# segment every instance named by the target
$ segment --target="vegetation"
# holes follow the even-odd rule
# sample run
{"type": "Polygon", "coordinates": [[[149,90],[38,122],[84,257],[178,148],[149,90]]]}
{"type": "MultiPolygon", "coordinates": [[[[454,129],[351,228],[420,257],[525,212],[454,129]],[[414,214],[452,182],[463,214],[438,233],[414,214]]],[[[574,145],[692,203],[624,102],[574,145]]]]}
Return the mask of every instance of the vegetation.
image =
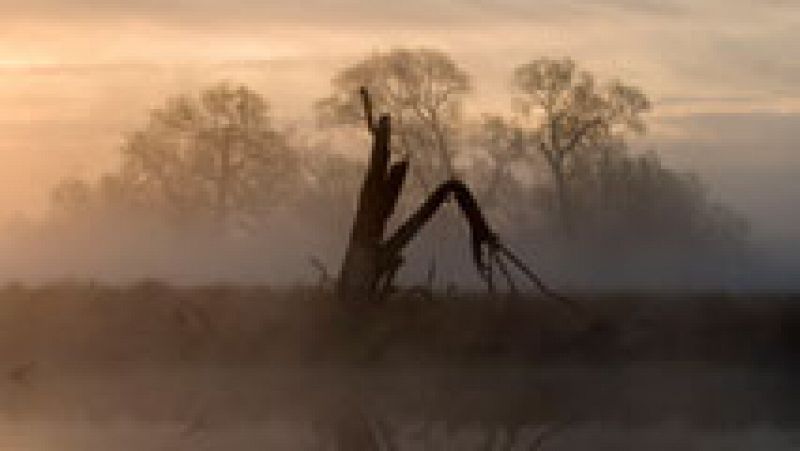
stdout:
{"type": "MultiPolygon", "coordinates": [[[[513,91],[508,100],[518,113],[504,116],[465,117],[461,112],[472,84],[467,73],[444,52],[425,49],[399,49],[375,53],[344,69],[332,79],[332,94],[314,104],[321,128],[343,127],[340,139],[362,143],[364,114],[358,87],[368,87],[375,114],[391,116],[388,165],[407,160],[409,180],[405,195],[391,202],[399,217],[408,216],[437,185],[454,177],[465,181],[498,234],[509,238],[523,255],[543,254],[565,284],[581,283],[593,269],[577,271],[576,266],[612,268],[631,264],[649,271],[672,271],[679,286],[688,275],[714,266],[729,281],[746,255],[746,222],[728,209],[714,202],[696,176],[666,167],[655,152],[633,152],[626,140],[633,133],[643,133],[650,103],[641,90],[618,81],[600,82],[569,59],[537,59],[517,67],[510,78],[513,91]]],[[[325,223],[314,235],[329,237],[330,244],[318,250],[323,261],[339,260],[354,213],[364,160],[332,152],[330,142],[311,132],[304,141],[297,133],[279,129],[271,120],[267,100],[247,87],[224,83],[211,86],[196,95],[178,95],[153,112],[147,125],[125,139],[120,167],[96,181],[66,180],[53,191],[53,210],[58,217],[85,220],[92,212],[106,217],[147,218],[181,228],[208,224],[257,236],[281,214],[309,226],[325,223]]],[[[422,249],[445,249],[434,256],[411,252],[414,267],[427,266],[425,259],[441,260],[439,267],[453,266],[446,258],[456,246],[458,216],[447,214],[433,222],[434,233],[420,237],[422,249]]]]}
{"type": "Polygon", "coordinates": [[[596,163],[591,160],[603,160],[603,155],[614,142],[621,140],[627,131],[644,131],[643,115],[651,106],[642,91],[615,81],[599,87],[592,74],[578,70],[575,63],[569,59],[557,60],[542,58],[520,66],[514,71],[513,84],[520,95],[517,99],[523,116],[531,125],[525,127],[524,132],[528,137],[528,153],[539,152],[547,164],[547,168],[552,177],[552,183],[561,226],[568,232],[574,227],[573,185],[581,182],[580,170],[596,163]]]}
{"type": "Polygon", "coordinates": [[[458,129],[461,125],[461,110],[464,96],[471,90],[469,75],[446,54],[440,51],[427,49],[410,50],[406,49],[395,49],[384,53],[375,53],[338,73],[332,81],[333,92],[331,96],[320,100],[315,105],[320,123],[324,125],[361,125],[363,121],[362,105],[359,91],[363,87],[370,91],[377,113],[389,115],[392,119],[393,148],[396,155],[409,160],[413,179],[419,192],[428,193],[439,183],[456,175],[456,161],[459,153],[456,141],[458,129]]]}
{"type": "MultiPolygon", "coordinates": [[[[123,447],[193,449],[226,438],[238,449],[261,449],[271,439],[262,430],[277,423],[284,433],[276,448],[310,440],[290,449],[329,449],[333,440],[343,449],[383,449],[367,440],[405,441],[411,433],[415,442],[442,449],[442,442],[458,444],[459,449],[483,449],[490,446],[532,444],[581,437],[584,421],[620,422],[622,428],[635,429],[677,419],[701,430],[795,424],[797,370],[791,363],[797,350],[800,315],[796,296],[737,297],[711,293],[596,295],[586,304],[607,326],[584,334],[553,304],[530,298],[489,297],[482,293],[439,295],[422,302],[412,297],[394,298],[367,317],[366,328],[353,329],[324,289],[302,288],[279,290],[262,287],[213,286],[178,288],[151,281],[129,286],[65,283],[30,288],[16,284],[0,288],[0,353],[3,357],[0,390],[3,417],[26,428],[26,435],[55,424],[68,429],[84,425],[94,438],[124,426],[123,438],[90,448],[123,447]],[[175,436],[152,432],[175,427],[175,436]],[[129,441],[149,437],[149,447],[129,441]],[[470,433],[466,442],[456,437],[459,430],[470,433]],[[241,436],[226,436],[232,428],[241,436]]],[[[61,448],[84,450],[88,445],[71,435],[61,448]]],[[[649,442],[662,443],[664,434],[657,434],[649,442]]],[[[637,439],[627,435],[618,439],[626,443],[637,439]]]]}
{"type": "MultiPolygon", "coordinates": [[[[102,178],[94,195],[109,206],[159,212],[166,220],[185,224],[211,220],[223,228],[252,226],[264,218],[271,208],[288,192],[292,174],[299,170],[298,155],[290,148],[286,134],[275,129],[270,118],[268,103],[263,97],[245,86],[220,83],[209,87],[195,96],[181,95],[168,99],[162,107],[153,110],[146,126],[128,136],[121,150],[122,161],[119,170],[102,178]]],[[[65,181],[55,188],[52,199],[60,210],[85,209],[93,194],[84,181],[65,181]]]]}
{"type": "Polygon", "coordinates": [[[654,295],[634,292],[577,297],[604,326],[581,336],[582,326],[557,304],[541,302],[539,297],[488,296],[475,292],[435,296],[423,302],[412,293],[392,299],[370,315],[369,327],[355,330],[331,300],[332,293],[316,288],[275,288],[214,285],[180,288],[150,280],[132,285],[114,287],[90,283],[68,282],[31,288],[19,285],[0,287],[0,326],[5,338],[0,345],[6,368],[32,361],[42,365],[136,366],[150,363],[171,364],[215,364],[253,366],[290,363],[363,365],[420,364],[435,366],[485,364],[533,365],[590,363],[606,365],[630,362],[701,361],[705,363],[771,365],[790,361],[799,344],[800,312],[794,295],[735,296],[716,293],[678,293],[654,295]]]}

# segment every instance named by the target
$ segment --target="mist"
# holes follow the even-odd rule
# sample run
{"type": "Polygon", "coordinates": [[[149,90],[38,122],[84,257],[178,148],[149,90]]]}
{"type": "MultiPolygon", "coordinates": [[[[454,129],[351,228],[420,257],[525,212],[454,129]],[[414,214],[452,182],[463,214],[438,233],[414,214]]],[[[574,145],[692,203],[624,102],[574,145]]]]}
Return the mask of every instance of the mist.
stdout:
{"type": "MultiPolygon", "coordinates": [[[[364,162],[370,146],[363,130],[321,130],[312,105],[331,93],[331,81],[339,72],[373,53],[401,46],[440,49],[471,76],[471,90],[462,97],[464,123],[479,123],[484,113],[512,117],[515,113],[509,81],[514,67],[536,58],[569,56],[601,80],[620,79],[645,91],[653,106],[646,115],[647,134],[626,138],[631,155],[655,151],[668,170],[696,174],[710,203],[723,205],[748,223],[746,261],[733,263],[729,255],[696,259],[691,245],[673,247],[674,252],[642,244],[640,255],[608,263],[611,252],[573,252],[560,244],[558,235],[540,225],[546,213],[503,228],[518,250],[531,256],[539,269],[566,286],[656,286],[665,278],[670,286],[794,288],[798,279],[797,191],[798,69],[788,56],[797,48],[798,10],[786,2],[630,2],[626,1],[580,2],[414,2],[401,8],[353,1],[333,6],[321,1],[308,8],[276,2],[221,4],[209,1],[189,7],[179,2],[108,3],[101,6],[52,0],[0,6],[6,46],[0,47],[0,222],[9,223],[2,240],[3,280],[44,281],[71,277],[113,281],[152,277],[176,281],[206,282],[291,283],[313,280],[319,275],[307,262],[311,254],[324,261],[333,275],[338,269],[360,180],[353,180],[340,208],[311,204],[305,213],[286,204],[272,214],[257,233],[223,238],[174,231],[174,227],[117,211],[117,218],[93,217],[94,225],[52,225],[51,192],[64,179],[98,180],[122,165],[120,150],[130,135],[146,125],[149,113],[173,95],[195,93],[221,80],[248,86],[268,100],[275,127],[294,134],[301,152],[312,143],[323,152],[364,162]],[[336,229],[327,228],[328,215],[336,215],[336,229]],[[89,244],[95,234],[105,239],[89,244]]],[[[461,225],[454,221],[444,249],[433,255],[423,234],[407,270],[418,281],[436,259],[439,285],[474,283],[474,271],[466,255],[461,225]]],[[[410,193],[406,213],[429,193],[410,193]]],[[[469,184],[479,189],[481,176],[464,173],[469,184]]],[[[470,154],[474,145],[458,142],[455,148],[470,154]]],[[[617,240],[636,242],[629,236],[617,240]]]]}
{"type": "Polygon", "coordinates": [[[800,188],[800,64],[800,9],[792,0],[409,0],[405,1],[151,0],[136,1],[32,0],[0,3],[0,449],[47,450],[166,449],[295,450],[534,449],[796,449],[799,442],[800,310],[800,188]]]}
{"type": "MultiPolygon", "coordinates": [[[[328,67],[331,79],[349,60],[340,56],[336,59],[236,62],[208,65],[85,65],[3,69],[6,76],[31,83],[13,99],[32,121],[5,120],[5,148],[17,165],[6,168],[5,183],[17,186],[4,196],[7,225],[2,240],[2,280],[38,283],[69,279],[121,282],[155,279],[187,284],[230,283],[293,285],[313,283],[321,276],[310,260],[323,261],[330,276],[336,274],[346,243],[362,175],[360,165],[370,147],[362,130],[319,128],[312,105],[330,90],[326,77],[311,73],[311,67],[328,67]],[[175,95],[191,95],[221,80],[250,87],[268,102],[273,124],[292,140],[292,152],[305,161],[321,160],[296,169],[292,200],[278,204],[253,228],[217,235],[206,218],[180,226],[158,219],[158,212],[111,209],[76,218],[59,217],[50,195],[62,180],[81,179],[94,184],[123,164],[120,150],[132,133],[145,126],[149,113],[175,95]],[[316,172],[347,180],[335,203],[327,202],[305,178],[316,172]],[[336,173],[328,157],[348,162],[348,173],[336,173]],[[62,83],[86,86],[65,97],[62,83]],[[17,166],[36,170],[29,174],[11,169],[17,166]]],[[[516,225],[498,212],[502,230],[518,251],[529,256],[540,270],[565,289],[792,289],[796,281],[797,239],[790,206],[795,204],[793,149],[797,140],[794,114],[664,114],[687,100],[656,102],[647,119],[648,135],[630,138],[630,156],[655,151],[669,171],[696,174],[709,203],[723,205],[746,221],[746,249],[704,253],[693,244],[664,246],[646,230],[622,236],[598,236],[580,251],[566,245],[558,232],[545,226],[547,211],[536,211],[537,200],[506,198],[506,210],[520,204],[516,225]],[[610,249],[631,246],[637,251],[626,256],[610,249]]],[[[420,283],[435,266],[436,286],[480,287],[468,253],[468,234],[454,213],[425,231],[412,248],[402,277],[406,284],[420,283]]],[[[481,143],[470,140],[485,113],[514,115],[511,89],[499,74],[473,76],[474,90],[464,97],[464,125],[453,143],[462,155],[480,154],[481,143]]],[[[406,216],[427,194],[416,189],[405,195],[406,216]]],[[[467,162],[461,174],[479,190],[482,176],[467,162]]],[[[539,172],[523,183],[547,184],[547,174],[539,172]]],[[[713,100],[716,109],[728,100],[713,100]]]]}

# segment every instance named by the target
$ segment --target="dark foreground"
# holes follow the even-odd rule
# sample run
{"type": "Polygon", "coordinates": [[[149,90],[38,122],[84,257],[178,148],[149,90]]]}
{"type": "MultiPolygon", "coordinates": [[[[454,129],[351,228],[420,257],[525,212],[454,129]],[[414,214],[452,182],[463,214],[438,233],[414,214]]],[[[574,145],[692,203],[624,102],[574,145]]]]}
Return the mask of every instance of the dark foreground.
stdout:
{"type": "Polygon", "coordinates": [[[800,368],[796,361],[800,344],[800,298],[784,295],[661,294],[574,295],[587,309],[586,317],[577,317],[541,298],[519,299],[466,294],[432,298],[419,294],[398,296],[387,306],[357,314],[340,311],[323,290],[213,287],[183,290],[151,282],[124,289],[75,284],[33,289],[10,286],[0,292],[0,450],[187,450],[450,449],[455,450],[682,449],[800,449],[800,368]]]}

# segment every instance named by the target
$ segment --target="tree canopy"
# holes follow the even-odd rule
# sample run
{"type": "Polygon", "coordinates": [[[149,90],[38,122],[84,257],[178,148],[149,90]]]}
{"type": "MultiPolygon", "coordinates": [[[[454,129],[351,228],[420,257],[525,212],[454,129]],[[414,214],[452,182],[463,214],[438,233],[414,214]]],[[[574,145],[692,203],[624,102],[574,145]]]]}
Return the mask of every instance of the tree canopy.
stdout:
{"type": "Polygon", "coordinates": [[[459,121],[463,98],[471,89],[470,77],[445,52],[429,49],[395,49],[385,52],[376,52],[339,72],[332,80],[332,95],[319,100],[315,105],[320,123],[326,125],[360,125],[364,119],[358,92],[361,87],[366,87],[372,95],[376,112],[389,114],[392,118],[393,134],[393,149],[402,156],[409,156],[412,176],[426,191],[438,182],[455,175],[455,162],[457,151],[455,143],[455,129],[459,121]]]}
{"type": "Polygon", "coordinates": [[[553,178],[556,200],[563,227],[570,229],[572,212],[571,186],[582,161],[614,139],[620,139],[628,132],[643,132],[645,127],[642,114],[649,110],[650,102],[640,90],[616,80],[599,84],[590,72],[579,70],[572,59],[540,58],[517,67],[513,74],[513,84],[518,94],[516,100],[529,128],[532,144],[543,157],[553,178]]]}
{"type": "Polygon", "coordinates": [[[216,221],[229,225],[247,224],[263,216],[286,188],[287,177],[296,172],[298,161],[285,136],[272,125],[267,101],[259,94],[245,86],[220,83],[203,90],[196,96],[181,95],[171,98],[160,108],[153,111],[146,126],[130,135],[122,149],[123,161],[119,176],[129,190],[135,202],[165,209],[168,214],[183,218],[214,215],[216,221]]]}
{"type": "MultiPolygon", "coordinates": [[[[744,248],[747,222],[712,198],[697,176],[668,167],[655,151],[642,152],[630,147],[629,136],[645,132],[645,120],[651,104],[642,91],[617,80],[600,81],[569,59],[540,58],[517,67],[511,75],[509,102],[517,112],[462,118],[461,110],[471,88],[470,77],[444,51],[397,49],[370,55],[339,72],[333,79],[331,95],[313,104],[320,126],[363,126],[365,119],[360,87],[368,87],[376,117],[383,113],[391,115],[388,164],[408,160],[411,195],[398,203],[398,218],[435,190],[435,186],[454,177],[463,178],[495,229],[538,253],[545,248],[549,256],[569,255],[580,261],[615,261],[646,252],[654,262],[669,254],[673,258],[730,255],[744,248]]],[[[351,224],[365,164],[352,154],[339,154],[324,136],[310,132],[306,143],[276,125],[265,97],[243,85],[217,83],[198,92],[171,97],[151,113],[145,126],[127,136],[121,149],[121,165],[93,182],[77,179],[63,180],[52,192],[52,204],[59,217],[88,217],[103,210],[107,216],[155,217],[172,224],[215,224],[224,229],[245,228],[254,234],[262,233],[277,205],[291,207],[281,211],[293,216],[282,224],[302,224],[302,230],[317,230],[314,240],[330,255],[336,255],[351,224]]],[[[449,259],[450,247],[460,243],[458,216],[441,215],[408,256],[449,259]]]]}

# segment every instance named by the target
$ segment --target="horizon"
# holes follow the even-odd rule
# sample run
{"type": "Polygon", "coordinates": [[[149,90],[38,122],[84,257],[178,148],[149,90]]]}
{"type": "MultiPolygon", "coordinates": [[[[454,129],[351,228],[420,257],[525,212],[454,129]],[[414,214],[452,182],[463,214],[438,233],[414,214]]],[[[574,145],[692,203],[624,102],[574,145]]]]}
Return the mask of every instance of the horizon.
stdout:
{"type": "Polygon", "coordinates": [[[790,262],[800,259],[800,233],[794,225],[799,219],[800,194],[795,179],[800,170],[797,144],[800,140],[800,66],[792,52],[800,53],[800,9],[787,1],[756,2],[707,0],[662,2],[615,0],[595,2],[456,1],[410,2],[402,7],[387,3],[352,0],[335,4],[318,0],[298,6],[281,2],[193,2],[191,6],[178,1],[94,4],[87,1],[43,0],[0,6],[3,41],[0,48],[0,146],[4,164],[0,169],[0,222],[39,216],[45,211],[50,187],[65,177],[92,178],[116,164],[123,136],[143,125],[149,111],[172,94],[194,91],[222,79],[248,84],[272,102],[272,113],[281,123],[300,122],[305,132],[313,132],[311,103],[329,92],[329,81],[336,71],[373,51],[397,47],[431,47],[447,52],[473,76],[474,91],[465,103],[469,115],[509,111],[511,98],[508,81],[514,67],[538,56],[571,57],[602,80],[615,77],[643,89],[653,102],[646,137],[633,143],[637,150],[655,149],[672,168],[696,172],[714,197],[742,213],[751,223],[754,243],[790,262]]]}

